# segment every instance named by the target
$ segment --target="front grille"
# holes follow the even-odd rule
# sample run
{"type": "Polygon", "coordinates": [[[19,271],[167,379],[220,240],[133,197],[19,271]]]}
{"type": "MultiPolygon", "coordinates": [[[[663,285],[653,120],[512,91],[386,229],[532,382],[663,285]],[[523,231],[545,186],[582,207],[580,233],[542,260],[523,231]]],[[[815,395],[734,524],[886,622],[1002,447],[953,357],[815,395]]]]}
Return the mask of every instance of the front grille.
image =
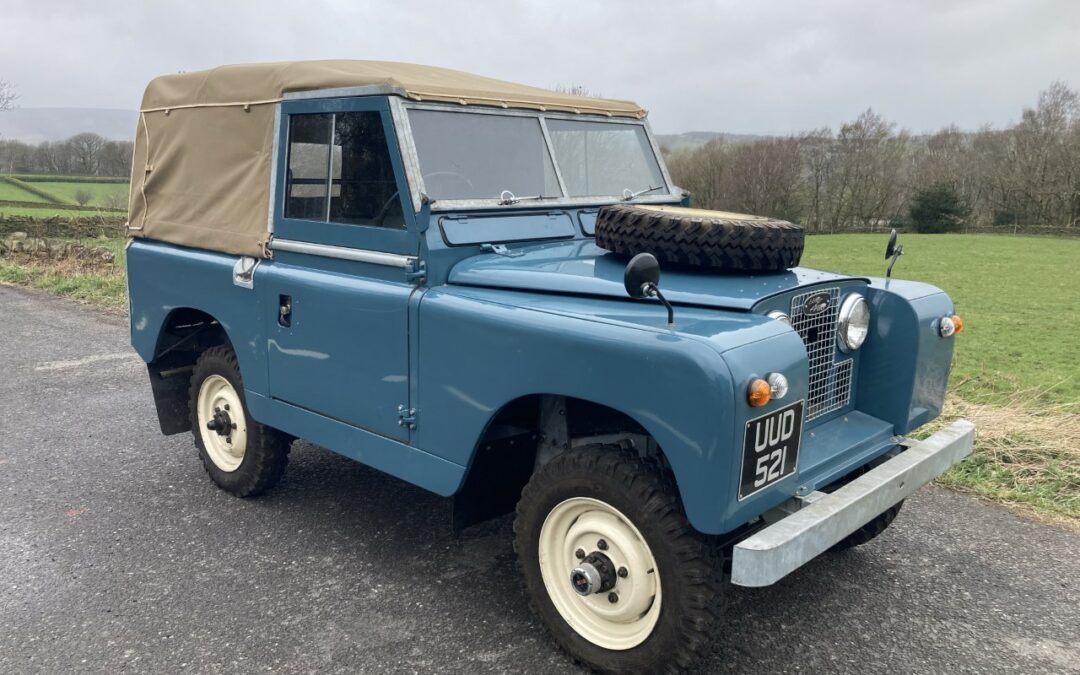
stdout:
{"type": "Polygon", "coordinates": [[[846,406],[850,400],[852,382],[851,378],[853,362],[850,358],[837,362],[836,333],[840,294],[840,288],[828,288],[806,292],[792,298],[790,317],[792,325],[804,342],[809,357],[809,386],[806,417],[809,421],[846,406]],[[827,305],[815,312],[808,310],[821,307],[824,296],[827,296],[827,305]],[[808,306],[807,301],[811,298],[815,298],[808,306]]]}

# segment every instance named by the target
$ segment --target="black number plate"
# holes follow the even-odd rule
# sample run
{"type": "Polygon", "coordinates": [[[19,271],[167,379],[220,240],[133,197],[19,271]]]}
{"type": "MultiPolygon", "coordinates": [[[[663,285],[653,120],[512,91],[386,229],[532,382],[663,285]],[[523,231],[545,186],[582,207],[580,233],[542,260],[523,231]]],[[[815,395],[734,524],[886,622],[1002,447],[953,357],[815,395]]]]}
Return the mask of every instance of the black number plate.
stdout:
{"type": "Polygon", "coordinates": [[[803,402],[800,401],[747,422],[745,431],[739,496],[741,500],[781,480],[795,471],[797,465],[803,417],[803,402]]]}

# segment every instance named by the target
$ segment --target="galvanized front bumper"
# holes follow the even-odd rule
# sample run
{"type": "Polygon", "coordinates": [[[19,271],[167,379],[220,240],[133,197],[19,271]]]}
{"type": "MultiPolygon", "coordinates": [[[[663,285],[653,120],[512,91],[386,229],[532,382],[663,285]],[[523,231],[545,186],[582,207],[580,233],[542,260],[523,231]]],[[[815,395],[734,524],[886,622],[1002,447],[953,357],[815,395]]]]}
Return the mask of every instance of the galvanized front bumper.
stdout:
{"type": "Polygon", "coordinates": [[[817,491],[798,501],[805,506],[740,542],[734,547],[732,565],[732,582],[737,585],[755,587],[771,585],[820,554],[970,454],[975,436],[975,425],[966,420],[958,420],[924,440],[915,443],[906,450],[828,495],[817,491]]]}

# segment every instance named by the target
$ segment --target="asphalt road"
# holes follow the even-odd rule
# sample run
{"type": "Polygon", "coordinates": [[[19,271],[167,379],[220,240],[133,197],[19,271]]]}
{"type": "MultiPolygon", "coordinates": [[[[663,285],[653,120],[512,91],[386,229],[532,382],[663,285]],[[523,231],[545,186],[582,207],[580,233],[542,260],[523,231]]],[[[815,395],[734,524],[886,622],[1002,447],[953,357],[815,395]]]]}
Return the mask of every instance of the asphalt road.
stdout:
{"type": "MultiPolygon", "coordinates": [[[[456,537],[449,532],[449,502],[308,444],[297,444],[283,484],[262,499],[238,500],[218,491],[204,474],[188,435],[160,436],[143,365],[128,347],[126,322],[73,303],[7,287],[0,290],[0,673],[161,672],[563,673],[574,670],[531,615],[517,579],[507,518],[456,537]]],[[[705,672],[894,672],[901,673],[1080,672],[1080,535],[1024,519],[1004,509],[940,489],[928,488],[911,498],[892,529],[862,549],[820,558],[769,589],[731,589],[732,602],[705,672]]]]}

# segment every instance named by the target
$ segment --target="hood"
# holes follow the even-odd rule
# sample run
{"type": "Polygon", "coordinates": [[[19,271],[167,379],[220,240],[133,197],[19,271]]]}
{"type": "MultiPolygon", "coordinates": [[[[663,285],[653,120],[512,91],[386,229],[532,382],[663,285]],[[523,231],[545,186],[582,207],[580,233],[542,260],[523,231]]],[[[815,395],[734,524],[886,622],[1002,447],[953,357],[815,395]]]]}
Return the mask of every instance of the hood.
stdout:
{"type": "MultiPolygon", "coordinates": [[[[627,299],[623,278],[626,260],[596,246],[592,240],[575,240],[514,248],[514,257],[490,253],[467,258],[452,267],[448,281],[457,285],[586,295],[627,299]]],[[[798,287],[856,278],[800,267],[779,273],[734,275],[698,270],[663,269],[659,287],[671,303],[748,311],[760,300],[798,287]]]]}

